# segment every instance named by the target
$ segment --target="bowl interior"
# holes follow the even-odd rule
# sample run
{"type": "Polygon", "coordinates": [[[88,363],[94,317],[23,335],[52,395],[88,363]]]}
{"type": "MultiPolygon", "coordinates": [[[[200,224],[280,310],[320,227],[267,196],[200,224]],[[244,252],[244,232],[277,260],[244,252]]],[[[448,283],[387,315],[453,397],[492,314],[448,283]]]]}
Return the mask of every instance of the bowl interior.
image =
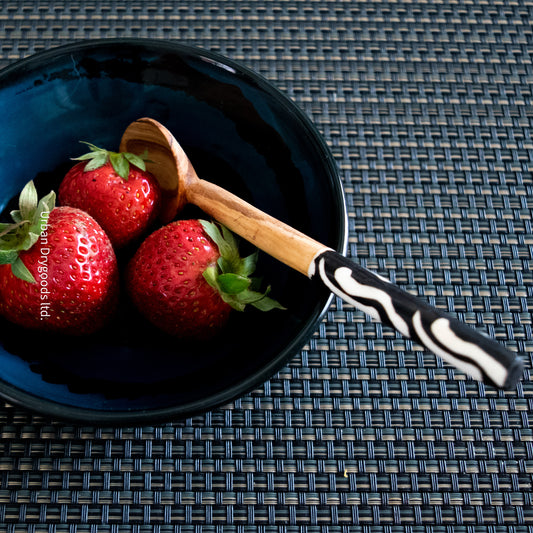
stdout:
{"type": "MultiPolygon", "coordinates": [[[[346,217],[342,189],[330,151],[312,125],[290,101],[258,75],[218,55],[175,44],[151,41],[120,40],[77,44],[44,52],[10,66],[0,73],[0,109],[4,126],[0,131],[0,211],[5,219],[25,183],[33,178],[40,195],[57,188],[66,170],[73,164],[70,159],[84,152],[83,140],[115,150],[127,125],[143,115],[157,119],[172,131],[189,156],[200,177],[215,182],[277,218],[341,252],[346,244],[346,217]]],[[[273,259],[261,253],[258,272],[273,286],[273,295],[289,309],[283,312],[234,314],[224,333],[214,341],[190,343],[176,340],[156,331],[136,314],[124,295],[118,317],[104,330],[90,338],[79,339],[30,333],[0,319],[0,395],[47,414],[97,422],[128,422],[188,415],[230,400],[265,381],[304,345],[315,329],[329,301],[330,294],[273,259]]],[[[183,218],[201,214],[189,206],[179,215],[183,218]]],[[[127,252],[119,260],[127,262],[127,252]]]]}

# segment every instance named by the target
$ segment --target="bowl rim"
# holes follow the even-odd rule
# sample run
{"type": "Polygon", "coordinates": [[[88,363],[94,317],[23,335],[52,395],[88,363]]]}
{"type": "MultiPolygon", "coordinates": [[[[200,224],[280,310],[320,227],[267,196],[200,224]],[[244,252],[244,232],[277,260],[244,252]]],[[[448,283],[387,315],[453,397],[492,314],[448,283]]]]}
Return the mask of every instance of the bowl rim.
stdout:
{"type": "MultiPolygon", "coordinates": [[[[304,326],[288,345],[266,364],[254,372],[230,386],[201,399],[179,405],[142,409],[109,410],[93,409],[65,404],[28,393],[6,382],[0,376],[0,397],[12,404],[30,410],[37,414],[76,423],[86,422],[101,425],[123,425],[135,423],[165,422],[185,419],[214,409],[244,396],[273,377],[308,341],[331,305],[334,295],[330,294],[319,312],[305,322],[304,326]]],[[[324,173],[329,182],[337,210],[336,214],[339,234],[337,238],[336,249],[339,253],[346,254],[348,245],[348,217],[345,194],[339,169],[329,146],[316,126],[296,102],[260,73],[220,53],[184,43],[151,38],[107,38],[76,41],[39,51],[11,63],[0,70],[0,82],[43,62],[76,52],[82,52],[110,46],[133,46],[157,49],[207,60],[220,68],[230,68],[233,73],[254,84],[274,97],[277,103],[282,105],[284,111],[294,116],[306,131],[307,136],[322,155],[323,164],[328,169],[324,173]]]]}

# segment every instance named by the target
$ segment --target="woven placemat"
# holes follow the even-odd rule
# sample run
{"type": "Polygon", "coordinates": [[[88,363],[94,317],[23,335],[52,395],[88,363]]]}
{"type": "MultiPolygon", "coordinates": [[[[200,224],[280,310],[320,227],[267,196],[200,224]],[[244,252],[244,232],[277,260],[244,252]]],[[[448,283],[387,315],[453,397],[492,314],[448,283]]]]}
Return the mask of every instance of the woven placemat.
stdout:
{"type": "Polygon", "coordinates": [[[525,356],[525,379],[514,391],[502,392],[469,380],[412,343],[337,300],[307,345],[283,370],[251,394],[204,415],[155,427],[113,428],[80,427],[46,419],[13,406],[0,404],[0,531],[191,531],[204,530],[328,531],[533,531],[533,455],[531,357],[533,342],[531,327],[532,284],[533,110],[533,3],[518,0],[212,1],[193,2],[0,1],[0,67],[40,50],[82,39],[113,37],[146,37],[180,41],[222,53],[260,72],[292,98],[311,118],[324,135],[340,167],[349,213],[349,253],[363,264],[483,330],[525,356]]]}

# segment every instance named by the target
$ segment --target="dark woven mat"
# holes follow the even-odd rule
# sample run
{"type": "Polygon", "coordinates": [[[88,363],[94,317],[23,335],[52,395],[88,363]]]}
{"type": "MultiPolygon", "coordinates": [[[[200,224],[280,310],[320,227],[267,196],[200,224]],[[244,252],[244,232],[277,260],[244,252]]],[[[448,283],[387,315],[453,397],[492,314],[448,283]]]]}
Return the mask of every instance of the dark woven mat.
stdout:
{"type": "Polygon", "coordinates": [[[486,331],[526,356],[526,379],[513,391],[504,393],[469,380],[419,348],[337,301],[306,347],[276,376],[248,396],[207,414],[161,426],[137,428],[76,427],[42,418],[10,405],[0,405],[0,531],[135,531],[216,530],[315,531],[328,527],[330,531],[533,531],[533,433],[532,429],[533,385],[529,380],[533,347],[531,324],[532,287],[533,107],[533,3],[523,0],[228,1],[169,2],[0,1],[0,67],[45,48],[80,39],[133,36],[176,40],[218,51],[262,73],[299,104],[322,131],[340,166],[350,217],[350,253],[362,263],[486,331]]]}

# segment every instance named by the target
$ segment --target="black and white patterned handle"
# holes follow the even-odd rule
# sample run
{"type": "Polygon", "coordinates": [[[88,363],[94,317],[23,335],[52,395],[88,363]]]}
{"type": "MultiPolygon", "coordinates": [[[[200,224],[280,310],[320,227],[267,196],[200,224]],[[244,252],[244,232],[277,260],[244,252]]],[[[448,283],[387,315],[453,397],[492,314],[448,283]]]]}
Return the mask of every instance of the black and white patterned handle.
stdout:
{"type": "Polygon", "coordinates": [[[498,343],[463,323],[433,307],[338,253],[328,249],[316,257],[308,275],[313,279],[319,278],[332,292],[353,306],[365,312],[373,318],[392,326],[404,336],[414,339],[447,362],[479,381],[484,381],[502,388],[509,388],[515,386],[522,376],[523,364],[521,359],[498,343]]]}

